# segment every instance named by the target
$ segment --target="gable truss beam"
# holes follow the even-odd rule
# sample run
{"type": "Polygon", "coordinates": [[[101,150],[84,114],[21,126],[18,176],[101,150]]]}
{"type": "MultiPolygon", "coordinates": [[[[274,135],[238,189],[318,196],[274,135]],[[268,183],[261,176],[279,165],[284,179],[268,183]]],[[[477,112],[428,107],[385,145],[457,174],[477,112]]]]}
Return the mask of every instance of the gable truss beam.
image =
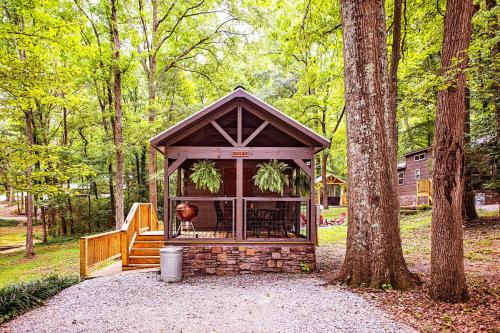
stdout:
{"type": "MultiPolygon", "coordinates": [[[[211,120],[210,122],[228,142],[235,147],[239,146],[238,145],[238,143],[234,141],[230,135],[214,120],[211,120]]],[[[238,135],[240,135],[239,133],[238,135]]]]}
{"type": "Polygon", "coordinates": [[[242,108],[240,104],[237,109],[237,142],[240,147],[242,143],[242,108]]]}
{"type": "Polygon", "coordinates": [[[314,143],[310,140],[301,135],[297,132],[294,132],[287,127],[274,120],[272,115],[260,112],[259,111],[258,109],[250,105],[246,105],[244,109],[256,116],[271,123],[272,125],[288,135],[294,138],[308,146],[314,146],[314,143]]]}
{"type": "MultiPolygon", "coordinates": [[[[169,146],[176,143],[204,127],[207,126],[207,121],[201,120],[192,126],[189,126],[189,128],[184,129],[183,132],[170,139],[163,143],[164,145],[169,146]]],[[[223,106],[220,110],[210,116],[207,120],[214,120],[226,114],[231,111],[236,107],[236,103],[232,102],[227,103],[229,104],[223,106]]],[[[156,148],[161,147],[157,144],[154,144],[158,147],[156,148]]]]}
{"type": "Polygon", "coordinates": [[[294,161],[308,176],[312,177],[312,171],[310,167],[301,159],[296,159],[295,157],[294,161]]]}
{"type": "Polygon", "coordinates": [[[181,157],[177,159],[168,167],[167,174],[169,176],[177,169],[179,168],[182,163],[187,159],[185,158],[181,157]]]}
{"type": "Polygon", "coordinates": [[[270,123],[266,120],[242,143],[242,146],[247,146],[268,124],[270,123]]]}

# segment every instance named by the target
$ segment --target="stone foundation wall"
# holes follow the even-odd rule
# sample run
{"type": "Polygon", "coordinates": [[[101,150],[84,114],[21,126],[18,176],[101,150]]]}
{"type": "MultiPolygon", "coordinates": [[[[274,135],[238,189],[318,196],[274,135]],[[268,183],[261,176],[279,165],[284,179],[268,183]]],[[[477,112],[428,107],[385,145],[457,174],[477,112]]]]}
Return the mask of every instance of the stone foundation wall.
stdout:
{"type": "Polygon", "coordinates": [[[401,207],[402,206],[416,206],[416,195],[401,195],[399,197],[401,207]]]}
{"type": "Polygon", "coordinates": [[[243,246],[225,245],[217,245],[205,246],[201,245],[199,246],[188,246],[184,247],[183,258],[183,276],[212,275],[232,275],[265,272],[272,272],[295,273],[301,272],[301,263],[306,264],[310,270],[314,270],[316,266],[315,253],[315,245],[298,245],[276,246],[247,245],[243,246]]]}

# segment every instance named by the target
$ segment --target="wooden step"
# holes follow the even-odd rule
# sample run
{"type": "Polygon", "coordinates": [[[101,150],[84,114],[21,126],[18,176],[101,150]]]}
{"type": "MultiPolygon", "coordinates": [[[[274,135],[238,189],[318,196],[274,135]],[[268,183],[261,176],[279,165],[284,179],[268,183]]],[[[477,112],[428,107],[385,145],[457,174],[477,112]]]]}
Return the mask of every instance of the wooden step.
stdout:
{"type": "Polygon", "coordinates": [[[129,256],[129,265],[132,264],[158,264],[159,266],[160,261],[160,257],[159,255],[157,256],[129,256]]]}
{"type": "Polygon", "coordinates": [[[136,237],[136,241],[163,241],[165,240],[164,235],[159,234],[151,235],[145,234],[147,235],[139,235],[136,237]]]}
{"type": "Polygon", "coordinates": [[[136,248],[135,245],[137,244],[134,244],[134,246],[131,251],[129,255],[132,256],[159,256],[160,252],[159,253],[160,249],[158,248],[136,248]]]}
{"type": "Polygon", "coordinates": [[[135,241],[133,244],[133,248],[152,248],[159,249],[165,246],[164,242],[162,241],[135,241]]]}
{"type": "Polygon", "coordinates": [[[154,268],[158,268],[160,267],[159,264],[130,264],[127,266],[122,266],[122,270],[125,271],[132,270],[145,269],[154,268]]]}

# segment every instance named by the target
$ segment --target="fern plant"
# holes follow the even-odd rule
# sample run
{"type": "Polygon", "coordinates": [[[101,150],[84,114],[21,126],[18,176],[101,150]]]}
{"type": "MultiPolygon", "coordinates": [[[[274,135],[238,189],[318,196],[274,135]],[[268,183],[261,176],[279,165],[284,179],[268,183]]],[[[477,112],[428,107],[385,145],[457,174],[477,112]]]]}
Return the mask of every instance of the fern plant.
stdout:
{"type": "Polygon", "coordinates": [[[271,160],[271,161],[263,163],[257,165],[258,169],[256,175],[252,177],[254,178],[254,183],[260,190],[265,191],[269,191],[278,193],[283,194],[284,186],[289,184],[289,179],[285,172],[290,168],[286,163],[275,160],[271,160]]]}
{"type": "Polygon", "coordinates": [[[294,184],[295,194],[300,196],[305,197],[309,196],[310,192],[310,178],[305,174],[298,169],[295,170],[294,184]]]}
{"type": "Polygon", "coordinates": [[[206,190],[207,188],[210,192],[214,193],[218,192],[221,184],[222,177],[220,171],[215,166],[215,161],[203,160],[194,164],[191,169],[192,172],[190,176],[191,181],[195,184],[197,189],[206,190]]]}

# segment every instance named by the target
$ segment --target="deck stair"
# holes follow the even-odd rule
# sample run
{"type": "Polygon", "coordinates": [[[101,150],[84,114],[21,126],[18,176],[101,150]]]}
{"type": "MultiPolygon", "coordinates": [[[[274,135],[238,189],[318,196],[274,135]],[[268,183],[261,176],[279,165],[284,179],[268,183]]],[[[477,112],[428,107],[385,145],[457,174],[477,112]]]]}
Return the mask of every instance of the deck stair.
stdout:
{"type": "Polygon", "coordinates": [[[159,251],[164,245],[164,234],[161,222],[157,218],[156,212],[152,204],[148,203],[134,203],[121,229],[95,235],[80,238],[80,275],[83,277],[88,276],[92,267],[103,261],[121,257],[122,265],[122,270],[129,270],[159,267],[160,260],[159,251]]]}
{"type": "Polygon", "coordinates": [[[160,261],[159,251],[164,245],[163,233],[153,233],[149,232],[145,234],[138,235],[132,245],[131,252],[130,250],[128,265],[121,266],[123,270],[128,270],[159,267],[160,261]]]}

